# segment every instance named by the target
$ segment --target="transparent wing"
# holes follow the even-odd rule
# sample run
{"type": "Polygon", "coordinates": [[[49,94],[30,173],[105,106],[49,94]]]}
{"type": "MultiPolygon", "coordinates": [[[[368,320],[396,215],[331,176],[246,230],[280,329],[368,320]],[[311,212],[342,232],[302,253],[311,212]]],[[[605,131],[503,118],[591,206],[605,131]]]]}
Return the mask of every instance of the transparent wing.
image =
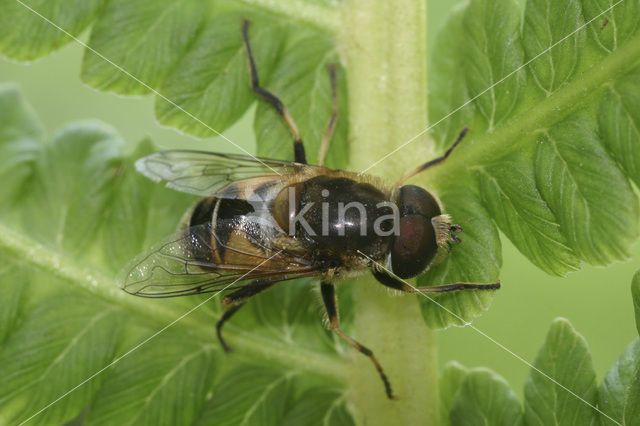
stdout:
{"type": "Polygon", "coordinates": [[[276,278],[280,281],[318,275],[318,269],[307,259],[279,247],[267,238],[257,235],[257,225],[254,221],[242,222],[231,220],[219,222],[216,226],[216,232],[212,232],[211,224],[194,226],[177,234],[154,247],[146,254],[139,257],[125,270],[121,279],[123,290],[138,296],[160,298],[215,292],[236,289],[243,286],[248,281],[261,278],[276,278]]]}
{"type": "Polygon", "coordinates": [[[151,179],[158,182],[162,181],[166,182],[166,186],[180,191],[203,196],[209,196],[213,195],[233,182],[255,178],[277,179],[287,174],[299,172],[306,168],[323,169],[315,166],[308,166],[291,162],[267,159],[256,159],[252,157],[237,155],[185,150],[172,150],[159,152],[139,159],[136,163],[137,170],[151,179]]]}

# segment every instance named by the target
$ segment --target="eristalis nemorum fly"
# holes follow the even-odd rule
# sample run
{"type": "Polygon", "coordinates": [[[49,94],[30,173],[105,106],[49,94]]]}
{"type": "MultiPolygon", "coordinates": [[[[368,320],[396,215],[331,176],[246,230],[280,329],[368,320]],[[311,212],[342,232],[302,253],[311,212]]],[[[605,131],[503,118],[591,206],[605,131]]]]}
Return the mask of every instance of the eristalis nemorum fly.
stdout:
{"type": "Polygon", "coordinates": [[[127,270],[123,285],[125,291],[138,296],[160,298],[226,291],[221,303],[226,310],[216,325],[217,335],[225,350],[231,350],[221,335],[222,327],[249,298],[281,282],[304,277],[318,277],[330,328],[341,338],[372,360],[383,382],[387,396],[393,398],[391,386],[380,364],[371,350],[343,333],[340,328],[335,284],[340,280],[370,271],[382,285],[404,292],[444,292],[470,289],[495,291],[501,284],[456,283],[429,287],[411,287],[403,279],[415,277],[446,256],[462,227],[451,223],[450,217],[442,212],[438,201],[430,192],[418,186],[401,184],[408,178],[442,162],[449,156],[467,132],[465,128],[444,155],[420,166],[392,187],[374,177],[324,167],[323,163],[337,120],[336,66],[328,66],[332,93],[333,109],[321,146],[318,166],[307,165],[303,142],[295,122],[282,102],[272,93],[261,87],[249,40],[248,21],[243,21],[242,33],[248,60],[251,87],[256,94],[274,107],[293,133],[295,162],[207,152],[179,150],[158,152],[138,160],[135,165],[141,173],[174,189],[204,197],[185,216],[181,231],[140,258],[127,270]]]}

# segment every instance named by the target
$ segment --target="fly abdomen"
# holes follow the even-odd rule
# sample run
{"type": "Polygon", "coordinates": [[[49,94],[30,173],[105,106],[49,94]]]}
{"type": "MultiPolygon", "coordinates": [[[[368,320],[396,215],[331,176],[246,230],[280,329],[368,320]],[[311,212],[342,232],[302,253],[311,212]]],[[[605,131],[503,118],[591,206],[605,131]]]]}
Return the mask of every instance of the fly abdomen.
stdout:
{"type": "Polygon", "coordinates": [[[217,199],[213,197],[209,197],[201,200],[197,203],[195,207],[192,211],[191,216],[189,220],[189,226],[192,227],[209,223],[211,223],[212,219],[213,212],[216,204],[217,199]]]}
{"type": "Polygon", "coordinates": [[[186,231],[192,233],[193,237],[200,241],[208,241],[209,245],[193,245],[190,252],[195,259],[206,262],[224,263],[227,246],[235,229],[241,221],[242,217],[254,211],[253,207],[245,200],[210,197],[199,201],[193,210],[189,222],[190,228],[186,231]]]}

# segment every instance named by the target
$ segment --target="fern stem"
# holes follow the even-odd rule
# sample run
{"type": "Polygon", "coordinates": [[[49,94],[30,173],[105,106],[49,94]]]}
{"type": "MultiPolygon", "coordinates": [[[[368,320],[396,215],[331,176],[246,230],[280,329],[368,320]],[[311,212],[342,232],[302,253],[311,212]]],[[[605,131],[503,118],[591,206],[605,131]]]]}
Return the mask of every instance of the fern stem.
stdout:
{"type": "MultiPolygon", "coordinates": [[[[427,126],[426,19],[426,0],[348,0],[344,6],[342,23],[341,46],[347,66],[350,116],[350,161],[352,170],[364,170],[427,126]]],[[[415,296],[394,296],[369,277],[355,284],[354,293],[356,319],[354,328],[357,339],[374,351],[386,371],[398,400],[390,401],[386,399],[379,378],[369,360],[359,355],[350,377],[351,398],[363,424],[375,425],[405,424],[409,425],[438,424],[439,397],[437,383],[437,364],[435,336],[425,325],[415,296]]],[[[430,157],[433,151],[431,144],[424,138],[414,142],[411,149],[400,151],[371,169],[372,173],[394,181],[408,170],[430,157]]]]}
{"type": "MultiPolygon", "coordinates": [[[[126,294],[113,280],[93,271],[88,271],[70,259],[61,256],[53,250],[17,233],[5,225],[0,224],[0,253],[10,255],[14,258],[49,275],[60,279],[69,284],[89,292],[112,305],[131,312],[155,333],[185,314],[189,309],[182,305],[171,303],[163,303],[157,300],[152,301],[126,294]]],[[[314,374],[328,377],[335,381],[343,381],[348,367],[336,358],[278,343],[252,333],[246,333],[230,325],[227,328],[227,338],[236,350],[233,356],[248,357],[253,362],[263,360],[268,363],[277,363],[290,369],[310,371],[314,374]]],[[[214,319],[201,310],[193,312],[176,322],[174,326],[204,342],[208,342],[214,339],[214,319]]],[[[209,302],[215,303],[217,299],[209,302]]]]}
{"type": "Polygon", "coordinates": [[[289,18],[295,21],[300,21],[314,26],[324,30],[330,33],[337,34],[339,27],[338,9],[329,5],[307,1],[295,0],[239,0],[242,2],[262,9],[275,14],[289,18]]]}

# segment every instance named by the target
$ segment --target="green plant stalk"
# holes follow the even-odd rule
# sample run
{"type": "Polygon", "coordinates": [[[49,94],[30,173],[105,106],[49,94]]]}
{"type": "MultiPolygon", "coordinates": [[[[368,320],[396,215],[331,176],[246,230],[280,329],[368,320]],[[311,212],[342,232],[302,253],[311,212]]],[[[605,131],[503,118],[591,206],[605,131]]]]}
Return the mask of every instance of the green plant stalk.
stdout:
{"type": "MultiPolygon", "coordinates": [[[[408,140],[427,126],[426,5],[425,0],[349,0],[344,4],[340,45],[346,63],[349,90],[350,130],[350,170],[364,170],[393,149],[408,140]]],[[[373,425],[405,424],[414,425],[439,423],[439,399],[437,379],[438,371],[434,333],[425,326],[416,297],[392,295],[372,278],[368,277],[354,284],[355,316],[354,337],[373,350],[386,372],[398,400],[392,401],[386,399],[381,381],[369,359],[357,353],[355,366],[350,375],[350,396],[362,424],[373,425]]],[[[408,170],[431,158],[433,150],[426,138],[414,142],[412,148],[402,151],[375,167],[372,172],[393,183],[408,170]]]]}
{"type": "MultiPolygon", "coordinates": [[[[200,315],[195,311],[185,315],[190,309],[147,300],[127,294],[113,280],[93,271],[89,271],[67,258],[60,255],[53,250],[15,232],[3,224],[0,224],[0,250],[34,268],[90,293],[112,305],[122,308],[134,314],[152,329],[158,331],[180,318],[172,327],[178,327],[205,343],[214,340],[214,324],[211,318],[200,315]]],[[[337,358],[323,355],[298,348],[294,350],[289,346],[280,344],[255,334],[242,331],[229,324],[227,338],[233,347],[237,349],[233,356],[247,356],[254,361],[261,358],[271,363],[276,362],[287,368],[312,372],[338,382],[344,380],[348,366],[344,363],[339,362],[337,358]]],[[[207,302],[216,303],[217,299],[207,302]]]]}

